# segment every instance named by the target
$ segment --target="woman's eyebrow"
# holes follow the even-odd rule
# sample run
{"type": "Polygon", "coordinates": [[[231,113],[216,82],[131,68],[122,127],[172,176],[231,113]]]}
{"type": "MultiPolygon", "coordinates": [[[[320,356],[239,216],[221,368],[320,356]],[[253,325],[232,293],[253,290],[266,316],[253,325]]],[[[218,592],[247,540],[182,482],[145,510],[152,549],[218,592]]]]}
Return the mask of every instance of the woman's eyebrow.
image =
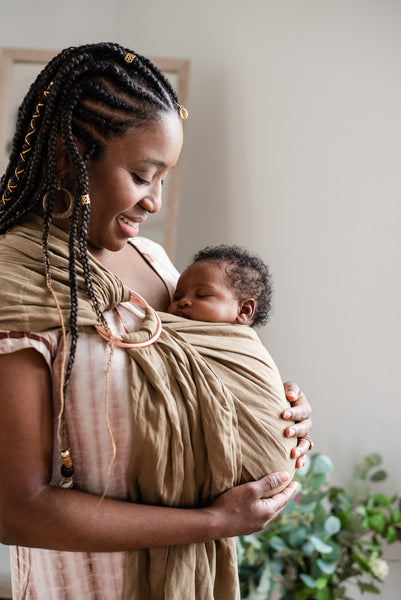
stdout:
{"type": "Polygon", "coordinates": [[[138,161],[136,161],[140,163],[153,164],[153,165],[165,168],[167,167],[166,163],[163,162],[156,159],[143,159],[138,161]]]}

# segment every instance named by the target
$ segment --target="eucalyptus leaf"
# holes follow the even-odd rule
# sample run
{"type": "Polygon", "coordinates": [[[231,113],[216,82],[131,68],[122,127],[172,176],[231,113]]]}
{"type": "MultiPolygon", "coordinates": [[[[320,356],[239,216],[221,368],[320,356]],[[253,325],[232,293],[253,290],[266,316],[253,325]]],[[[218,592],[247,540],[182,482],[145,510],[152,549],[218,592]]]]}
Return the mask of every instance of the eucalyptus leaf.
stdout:
{"type": "Polygon", "coordinates": [[[310,537],[309,535],[309,540],[317,551],[323,554],[330,554],[332,551],[332,547],[325,543],[319,538],[317,536],[311,535],[310,537]]]}
{"type": "Polygon", "coordinates": [[[345,487],[345,491],[347,495],[352,499],[356,501],[362,501],[366,500],[369,496],[370,490],[366,482],[360,479],[352,479],[345,487]]]}
{"type": "Polygon", "coordinates": [[[334,573],[336,567],[336,563],[334,562],[329,562],[319,558],[315,561],[321,571],[326,574],[330,575],[334,573]]]}
{"type": "Polygon", "coordinates": [[[370,478],[371,481],[376,482],[382,481],[386,479],[387,477],[387,473],[386,471],[381,469],[372,474],[372,475],[370,478]]]}
{"type": "Polygon", "coordinates": [[[320,489],[325,482],[326,477],[324,473],[318,472],[312,474],[309,484],[311,492],[317,491],[320,489]]]}
{"type": "Polygon", "coordinates": [[[310,575],[302,573],[299,576],[300,578],[303,582],[308,588],[315,589],[316,587],[316,582],[310,575]]]}
{"type": "Polygon", "coordinates": [[[290,514],[294,511],[295,505],[295,503],[293,499],[289,499],[291,500],[289,501],[284,509],[281,514],[283,515],[290,514]]]}
{"type": "Polygon", "coordinates": [[[272,588],[273,583],[270,564],[267,560],[262,573],[257,586],[253,581],[250,587],[251,591],[251,600],[265,600],[269,597],[269,593],[272,588]]]}
{"type": "Polygon", "coordinates": [[[296,547],[301,546],[304,542],[307,536],[307,528],[303,526],[302,526],[297,529],[295,529],[290,533],[288,538],[288,542],[292,547],[296,547]]]}
{"type": "Polygon", "coordinates": [[[327,518],[327,519],[324,524],[324,531],[330,535],[334,535],[338,533],[340,531],[341,527],[341,522],[339,518],[335,516],[331,515],[327,518]]]}
{"type": "Polygon", "coordinates": [[[345,504],[343,505],[347,508],[351,508],[352,504],[351,500],[344,494],[345,493],[340,492],[337,494],[337,498],[340,503],[345,504]]]}
{"type": "Polygon", "coordinates": [[[355,469],[352,480],[344,487],[329,486],[325,470],[330,462],[318,455],[309,460],[309,468],[298,478],[302,483],[300,491],[281,514],[269,524],[263,532],[239,538],[238,558],[241,598],[251,600],[268,600],[273,595],[281,600],[350,600],[348,587],[351,580],[363,592],[378,594],[382,582],[375,575],[375,565],[379,564],[386,544],[395,541],[398,526],[401,522],[400,498],[390,497],[376,489],[371,482],[381,470],[376,469],[381,461],[379,455],[373,454],[364,458],[355,469]]]}
{"type": "Polygon", "coordinates": [[[304,505],[300,505],[298,509],[298,512],[302,514],[305,514],[313,512],[316,506],[316,502],[312,502],[304,505]]]}
{"type": "Polygon", "coordinates": [[[316,600],[334,600],[334,597],[330,589],[327,586],[322,589],[317,590],[316,593],[316,600]]]}
{"type": "Polygon", "coordinates": [[[339,544],[331,540],[326,543],[332,548],[332,552],[330,554],[330,561],[333,562],[337,562],[340,558],[342,555],[342,549],[339,544]]]}
{"type": "Polygon", "coordinates": [[[327,520],[327,515],[326,511],[322,505],[318,503],[314,511],[313,528],[315,531],[319,531],[324,529],[325,528],[325,524],[327,520]]]}
{"type": "Polygon", "coordinates": [[[275,551],[279,551],[283,550],[287,548],[287,546],[285,542],[281,537],[277,536],[273,536],[269,541],[269,544],[275,551]]]}
{"type": "Polygon", "coordinates": [[[279,573],[283,570],[284,564],[284,560],[281,558],[277,557],[273,557],[270,561],[271,568],[273,573],[279,573]]]}
{"type": "Polygon", "coordinates": [[[261,548],[262,544],[261,540],[258,539],[254,534],[250,534],[250,535],[241,536],[244,542],[249,544],[258,550],[261,548]]]}
{"type": "Polygon", "coordinates": [[[311,556],[315,550],[314,545],[309,541],[307,541],[302,547],[303,554],[306,556],[311,556]]]}
{"type": "Polygon", "coordinates": [[[319,577],[316,581],[316,588],[319,590],[321,590],[327,587],[327,578],[323,577],[319,577]]]}
{"type": "Polygon", "coordinates": [[[326,477],[333,469],[333,464],[330,458],[323,454],[317,454],[313,462],[313,472],[324,474],[326,477]]]}

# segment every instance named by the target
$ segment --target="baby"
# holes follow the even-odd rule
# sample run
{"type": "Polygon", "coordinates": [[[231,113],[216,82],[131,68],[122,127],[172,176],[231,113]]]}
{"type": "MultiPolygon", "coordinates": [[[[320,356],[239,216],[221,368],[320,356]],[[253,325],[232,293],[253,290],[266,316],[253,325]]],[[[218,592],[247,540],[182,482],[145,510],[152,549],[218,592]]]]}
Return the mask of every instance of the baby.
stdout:
{"type": "Polygon", "coordinates": [[[194,256],[192,264],[188,266],[179,278],[173,300],[168,309],[169,313],[177,316],[200,321],[234,323],[252,326],[260,326],[266,324],[271,310],[272,287],[270,274],[268,268],[260,258],[237,246],[219,245],[201,250],[194,256]]]}
{"type": "Polygon", "coordinates": [[[214,374],[231,395],[241,444],[242,466],[242,481],[251,481],[265,472],[286,470],[293,476],[296,462],[290,457],[294,443],[283,435],[280,415],[288,406],[279,372],[272,358],[251,327],[263,325],[267,322],[271,308],[272,286],[268,268],[260,258],[236,246],[219,245],[215,247],[208,247],[196,254],[191,265],[184,271],[178,281],[176,290],[168,312],[172,315],[170,324],[166,318],[163,326],[175,327],[175,333],[183,336],[199,354],[210,370],[204,374],[206,379],[214,374]],[[237,328],[237,324],[251,326],[237,328]]]}

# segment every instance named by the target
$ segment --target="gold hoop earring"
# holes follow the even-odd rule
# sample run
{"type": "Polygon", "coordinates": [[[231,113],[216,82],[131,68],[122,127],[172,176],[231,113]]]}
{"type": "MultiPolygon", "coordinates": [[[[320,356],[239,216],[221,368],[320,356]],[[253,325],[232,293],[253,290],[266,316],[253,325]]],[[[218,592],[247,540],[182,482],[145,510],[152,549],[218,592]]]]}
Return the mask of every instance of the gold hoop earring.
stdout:
{"type": "MultiPolygon", "coordinates": [[[[52,218],[55,219],[66,219],[70,217],[72,213],[73,209],[74,196],[69,190],[58,185],[57,187],[57,191],[61,191],[67,194],[69,201],[69,205],[65,212],[59,213],[53,213],[52,218]]],[[[47,211],[47,201],[48,193],[46,193],[43,198],[42,205],[44,210],[47,211]]]]}

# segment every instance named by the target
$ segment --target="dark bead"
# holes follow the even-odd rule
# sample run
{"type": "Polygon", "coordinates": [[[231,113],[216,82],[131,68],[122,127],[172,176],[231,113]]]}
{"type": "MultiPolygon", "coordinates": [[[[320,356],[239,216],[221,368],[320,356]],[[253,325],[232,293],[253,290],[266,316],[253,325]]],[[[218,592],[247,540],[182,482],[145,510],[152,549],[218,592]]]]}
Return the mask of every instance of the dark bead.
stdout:
{"type": "Polygon", "coordinates": [[[72,476],[74,472],[74,468],[73,466],[69,468],[68,468],[63,464],[61,467],[61,473],[63,477],[67,478],[72,477],[72,476]]]}

